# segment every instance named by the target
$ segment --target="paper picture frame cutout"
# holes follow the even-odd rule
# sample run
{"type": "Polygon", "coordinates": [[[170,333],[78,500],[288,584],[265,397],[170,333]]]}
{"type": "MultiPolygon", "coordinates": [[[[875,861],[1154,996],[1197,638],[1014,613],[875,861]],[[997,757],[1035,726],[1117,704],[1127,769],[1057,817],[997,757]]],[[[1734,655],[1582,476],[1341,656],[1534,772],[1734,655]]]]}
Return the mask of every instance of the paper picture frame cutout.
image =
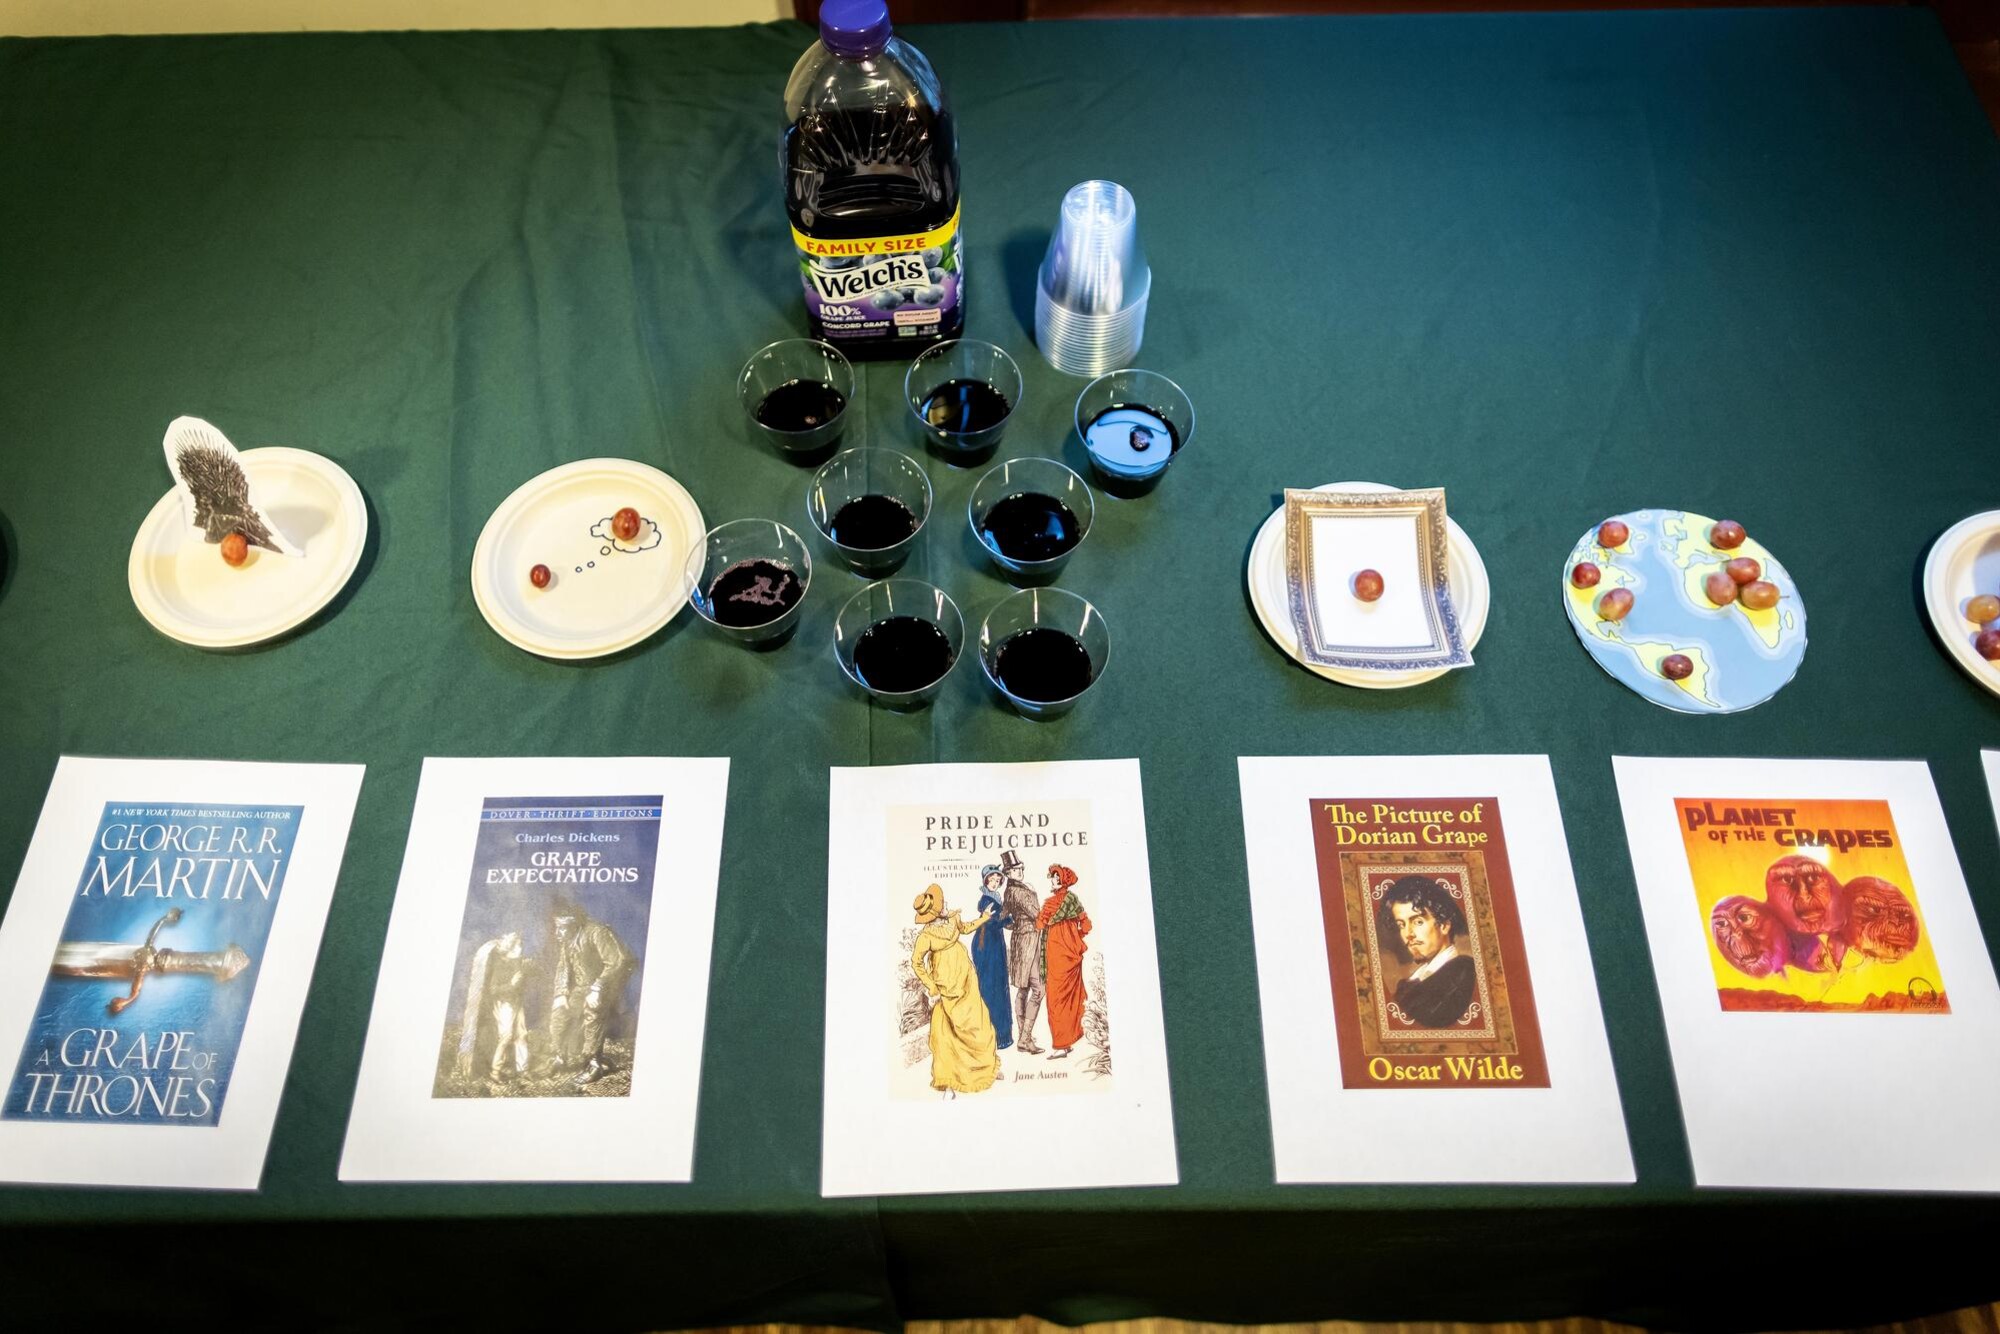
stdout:
{"type": "Polygon", "coordinates": [[[212,545],[221,543],[231,532],[240,532],[251,546],[298,559],[305,554],[258,505],[238,450],[221,430],[203,419],[184,415],[171,422],[163,439],[163,450],[179,496],[189,533],[212,545]]]}
{"type": "Polygon", "coordinates": [[[1445,491],[1441,487],[1389,492],[1327,492],[1291,489],[1285,491],[1286,575],[1289,609],[1303,659],[1312,664],[1347,669],[1393,671],[1471,666],[1472,660],[1449,588],[1445,491]],[[1362,568],[1373,568],[1384,576],[1384,594],[1367,604],[1354,596],[1348,581],[1362,568]]]}

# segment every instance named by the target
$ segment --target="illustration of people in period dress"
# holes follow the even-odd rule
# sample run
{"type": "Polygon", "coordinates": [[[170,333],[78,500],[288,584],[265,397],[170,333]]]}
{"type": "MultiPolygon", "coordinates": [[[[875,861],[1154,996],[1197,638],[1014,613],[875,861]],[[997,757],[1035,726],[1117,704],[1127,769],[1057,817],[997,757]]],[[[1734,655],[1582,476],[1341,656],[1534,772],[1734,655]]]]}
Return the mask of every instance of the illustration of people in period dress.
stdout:
{"type": "Polygon", "coordinates": [[[1007,1050],[1013,1043],[1012,1012],[1008,973],[1008,944],[1004,928],[1008,919],[1004,915],[1003,896],[1005,877],[998,865],[988,865],[981,872],[982,892],[977,906],[984,922],[973,931],[970,949],[981,996],[985,1003],[995,1031],[997,1050],[1007,1050]]]}
{"type": "Polygon", "coordinates": [[[496,1035],[488,1071],[489,1077],[497,1081],[525,1076],[528,1065],[527,1025],[524,1001],[532,962],[523,956],[523,938],[520,932],[510,932],[481,945],[471,960],[455,1065],[457,1076],[470,1079],[478,1062],[478,1048],[482,1024],[490,1020],[496,1035]]]}
{"type": "Polygon", "coordinates": [[[1073,889],[1078,880],[1074,871],[1059,863],[1049,867],[1051,893],[1039,912],[1038,925],[1041,935],[1041,972],[1044,983],[1054,1059],[1065,1058],[1082,1035],[1086,996],[1082,961],[1087,948],[1085,940],[1093,925],[1073,889]]]}
{"type": "Polygon", "coordinates": [[[1008,982],[1013,994],[1013,1032],[1017,1051],[1037,1056],[1045,1050],[1034,1042],[1034,1027],[1043,1007],[1044,989],[1042,977],[1039,918],[1041,905],[1036,893],[1025,881],[1025,867],[1017,853],[1009,849],[1002,854],[1000,868],[1005,879],[1001,925],[1008,929],[1008,982]]]}
{"type": "Polygon", "coordinates": [[[958,938],[988,924],[984,915],[967,925],[956,910],[945,916],[941,887],[933,883],[914,899],[915,921],[923,928],[917,935],[909,964],[930,999],[931,1086],[949,1098],[989,1090],[1000,1073],[993,1023],[978,985],[971,956],[958,938]]]}
{"type": "Polygon", "coordinates": [[[592,919],[574,902],[559,900],[552,911],[557,947],[552,1004],[549,1022],[550,1074],[565,1067],[571,1060],[584,1066],[573,1082],[580,1088],[595,1082],[610,1071],[604,1057],[606,1027],[622,1002],[624,988],[637,966],[632,952],[607,924],[592,919]],[[565,1039],[575,1043],[573,1052],[565,1039]]]}

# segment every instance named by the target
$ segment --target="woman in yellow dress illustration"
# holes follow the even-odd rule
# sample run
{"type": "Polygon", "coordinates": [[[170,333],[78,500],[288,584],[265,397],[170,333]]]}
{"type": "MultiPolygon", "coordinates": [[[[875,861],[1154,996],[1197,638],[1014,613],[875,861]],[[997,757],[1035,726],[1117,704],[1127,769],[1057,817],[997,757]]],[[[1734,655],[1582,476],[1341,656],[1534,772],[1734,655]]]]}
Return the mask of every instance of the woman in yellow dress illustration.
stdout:
{"type": "Polygon", "coordinates": [[[931,1085],[948,1097],[990,1089],[999,1073],[995,1031],[969,953],[958,937],[972,933],[990,918],[990,912],[967,924],[957,910],[943,916],[943,892],[933,883],[914,899],[915,921],[924,928],[918,935],[911,956],[911,968],[927,995],[935,1001],[930,1010],[931,1085]]]}

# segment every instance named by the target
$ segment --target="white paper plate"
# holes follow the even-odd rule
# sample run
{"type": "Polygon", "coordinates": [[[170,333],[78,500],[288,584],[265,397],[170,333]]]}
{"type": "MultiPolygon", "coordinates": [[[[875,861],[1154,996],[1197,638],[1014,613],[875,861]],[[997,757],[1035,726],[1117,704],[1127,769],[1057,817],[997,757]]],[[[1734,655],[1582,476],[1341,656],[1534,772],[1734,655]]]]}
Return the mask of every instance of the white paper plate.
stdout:
{"type": "Polygon", "coordinates": [[[1965,602],[1977,594],[2000,594],[2000,509],[1972,515],[1950,528],[1935,542],[1926,559],[1923,578],[1925,608],[1936,631],[1957,662],[1973,679],[1990,691],[2000,695],[2000,664],[1980,658],[1972,644],[1980,628],[1964,617],[1965,602]]]}
{"type": "MultiPolygon", "coordinates": [[[[1258,530],[1247,564],[1246,582],[1254,610],[1265,631],[1284,653],[1317,675],[1342,684],[1371,689],[1405,688],[1433,680],[1455,669],[1439,667],[1408,671],[1375,671],[1323,667],[1306,661],[1302,656],[1295,629],[1290,618],[1285,566],[1284,507],[1282,503],[1258,530]]],[[[1481,556],[1465,532],[1447,516],[1447,574],[1454,606],[1461,617],[1468,651],[1476,647],[1482,635],[1490,606],[1490,584],[1481,556]]],[[[1370,482],[1340,482],[1315,487],[1315,491],[1387,492],[1398,488],[1370,482]]]]}
{"type": "Polygon", "coordinates": [[[586,659],[611,654],[635,645],[663,628],[687,601],[681,575],[689,552],[706,534],[700,510],[686,490],[668,474],[640,462],[607,458],[576,461],[540,474],[517,489],[491,514],[476,544],[471,571],[472,590],[479,609],[495,633],[526,652],[553,659],[586,659]],[[642,515],[642,531],[632,551],[608,537],[608,519],[627,505],[642,515]],[[548,589],[533,588],[528,575],[535,564],[549,565],[554,577],[548,589]]]}
{"type": "Polygon", "coordinates": [[[293,630],[324,608],[345,586],[358,566],[368,531],[367,511],[358,487],[342,468],[322,456],[294,448],[267,447],[241,451],[240,457],[263,511],[305,554],[297,559],[253,547],[245,565],[233,569],[222,560],[218,546],[189,535],[177,490],[169,490],[147,515],[134,539],[128,563],[128,583],[136,608],[159,632],[184,643],[208,649],[238,648],[264,642],[293,630]]]}

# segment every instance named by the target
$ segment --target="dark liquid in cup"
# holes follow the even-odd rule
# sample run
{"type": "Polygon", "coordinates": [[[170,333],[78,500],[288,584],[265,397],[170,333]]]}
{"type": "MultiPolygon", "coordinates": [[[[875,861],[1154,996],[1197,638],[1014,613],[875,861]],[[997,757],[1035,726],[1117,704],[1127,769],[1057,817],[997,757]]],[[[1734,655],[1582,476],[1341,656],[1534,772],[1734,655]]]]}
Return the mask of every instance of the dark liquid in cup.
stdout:
{"type": "Polygon", "coordinates": [[[1083,536],[1083,524],[1076,514],[1058,498],[1043,493],[1025,492],[1006,496],[989,507],[978,523],[981,536],[992,548],[1010,560],[1025,562],[1049,560],[1064,554],[1076,546],[1083,536]]]}
{"type": "Polygon", "coordinates": [[[747,628],[765,624],[780,617],[801,601],[805,590],[797,572],[787,565],[767,559],[758,558],[740,562],[722,571],[710,585],[708,591],[713,619],[724,627],[747,628]]]}
{"type": "Polygon", "coordinates": [[[1016,632],[1001,643],[994,657],[993,674],[1003,687],[1014,696],[1031,702],[1046,703],[1068,699],[1082,693],[1092,682],[1093,668],[1087,651],[1079,638],[1062,631],[1043,626],[1016,632]]]}
{"type": "Polygon", "coordinates": [[[853,498],[841,505],[830,521],[828,535],[838,544],[859,550],[882,550],[908,539],[918,528],[918,519],[908,506],[891,496],[872,494],[853,498]]]}
{"type": "Polygon", "coordinates": [[[1012,408],[1006,396],[984,381],[960,378],[951,380],[933,390],[923,403],[922,415],[930,426],[943,431],[962,434],[983,431],[1000,425],[1012,408]]]}
{"type": "Polygon", "coordinates": [[[933,623],[914,616],[900,615],[876,621],[863,630],[855,645],[854,660],[856,673],[869,688],[888,693],[900,693],[921,689],[939,680],[953,663],[953,649],[943,630],[933,623]]]}
{"type": "Polygon", "coordinates": [[[784,383],[767,393],[759,403],[754,414],[757,421],[767,428],[790,432],[804,432],[825,424],[841,412],[847,403],[844,395],[830,384],[815,380],[796,379],[784,383]]]}

